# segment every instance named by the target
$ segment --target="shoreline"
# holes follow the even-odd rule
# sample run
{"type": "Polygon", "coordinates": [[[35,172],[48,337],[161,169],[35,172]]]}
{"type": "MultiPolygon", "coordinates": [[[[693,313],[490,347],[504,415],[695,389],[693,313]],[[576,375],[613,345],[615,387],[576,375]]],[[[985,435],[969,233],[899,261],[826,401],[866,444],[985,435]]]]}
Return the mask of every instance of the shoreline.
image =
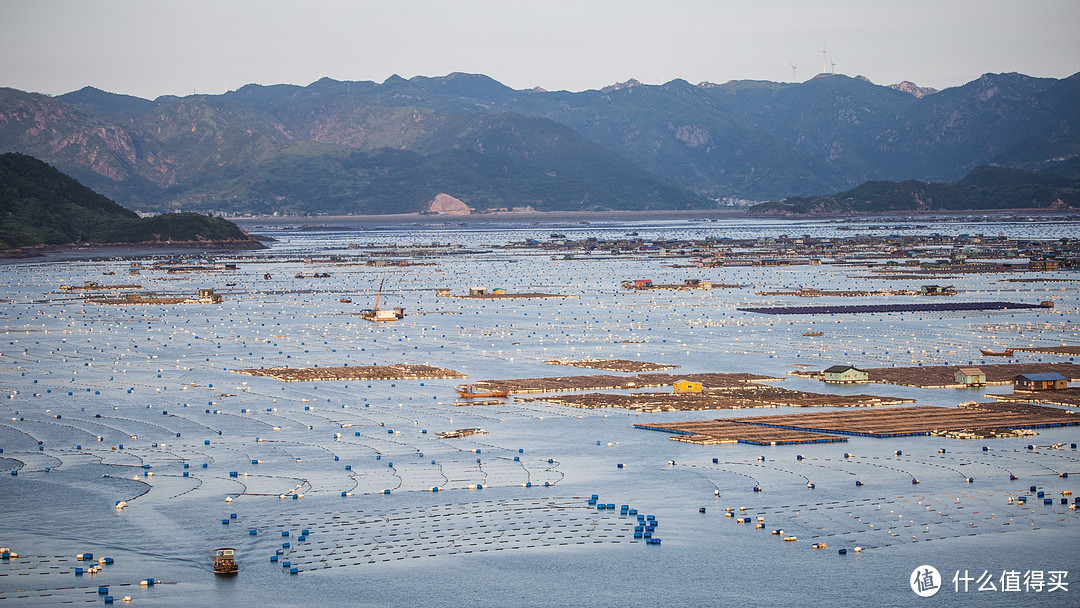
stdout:
{"type": "Polygon", "coordinates": [[[504,212],[462,215],[408,213],[402,214],[367,215],[289,216],[270,216],[226,218],[238,225],[249,227],[253,225],[311,225],[344,222],[354,225],[377,224],[467,224],[535,222],[539,224],[559,222],[602,221],[627,221],[645,219],[659,220],[663,219],[714,218],[748,217],[744,208],[697,210],[658,210],[636,211],[629,210],[597,211],[504,212]]]}
{"type": "Polygon", "coordinates": [[[547,224],[584,222],[715,219],[736,219],[797,221],[849,219],[863,221],[879,218],[923,218],[1004,217],[1017,216],[1038,217],[1075,215],[1069,211],[1044,209],[970,210],[929,210],[842,214],[805,214],[749,213],[747,207],[703,210],[644,210],[517,212],[500,212],[464,215],[427,214],[415,213],[371,215],[266,216],[226,218],[249,231],[253,227],[307,226],[332,228],[336,224],[348,226],[421,224],[430,226],[446,224],[519,224],[524,223],[547,224]]]}
{"type": "Polygon", "coordinates": [[[196,250],[203,252],[220,252],[264,249],[268,247],[255,238],[241,241],[203,241],[149,242],[124,244],[120,243],[107,243],[76,245],[44,245],[19,248],[0,252],[0,265],[75,260],[90,260],[189,252],[196,250]]]}

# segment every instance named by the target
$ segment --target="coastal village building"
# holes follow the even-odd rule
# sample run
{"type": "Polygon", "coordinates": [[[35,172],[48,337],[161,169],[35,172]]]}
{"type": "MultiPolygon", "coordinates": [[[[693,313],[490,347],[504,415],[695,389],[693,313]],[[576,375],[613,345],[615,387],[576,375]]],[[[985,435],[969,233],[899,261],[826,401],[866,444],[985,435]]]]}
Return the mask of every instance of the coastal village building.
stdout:
{"type": "Polygon", "coordinates": [[[681,393],[702,393],[703,383],[684,380],[674,384],[674,393],[678,394],[681,393]]]}
{"type": "Polygon", "coordinates": [[[214,289],[206,288],[202,288],[198,290],[198,299],[200,303],[212,304],[216,303],[220,303],[224,300],[221,295],[215,293],[214,289]]]}
{"type": "Polygon", "coordinates": [[[923,285],[920,289],[920,295],[955,295],[956,292],[953,286],[923,285]]]}
{"type": "Polygon", "coordinates": [[[869,375],[867,371],[860,370],[850,365],[836,365],[823,370],[822,381],[832,383],[864,383],[869,382],[869,375]]]}
{"type": "Polygon", "coordinates": [[[966,386],[984,386],[986,383],[986,375],[981,369],[974,367],[964,367],[957,370],[954,377],[956,383],[966,386]]]}
{"type": "Polygon", "coordinates": [[[1021,374],[1015,377],[1014,382],[1014,390],[1031,391],[1063,389],[1067,388],[1068,379],[1060,373],[1054,372],[1047,373],[1031,373],[1021,374]]]}

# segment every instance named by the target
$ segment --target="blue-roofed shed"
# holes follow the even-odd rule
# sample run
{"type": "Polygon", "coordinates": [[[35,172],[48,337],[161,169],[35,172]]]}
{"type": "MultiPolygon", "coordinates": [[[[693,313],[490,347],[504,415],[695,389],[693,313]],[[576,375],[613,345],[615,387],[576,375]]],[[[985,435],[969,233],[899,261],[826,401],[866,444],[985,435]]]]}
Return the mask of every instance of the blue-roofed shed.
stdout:
{"type": "Polygon", "coordinates": [[[1056,372],[1050,372],[1046,373],[1032,373],[1020,374],[1014,378],[1014,390],[1032,391],[1043,390],[1051,390],[1067,388],[1068,380],[1064,375],[1056,372]]]}

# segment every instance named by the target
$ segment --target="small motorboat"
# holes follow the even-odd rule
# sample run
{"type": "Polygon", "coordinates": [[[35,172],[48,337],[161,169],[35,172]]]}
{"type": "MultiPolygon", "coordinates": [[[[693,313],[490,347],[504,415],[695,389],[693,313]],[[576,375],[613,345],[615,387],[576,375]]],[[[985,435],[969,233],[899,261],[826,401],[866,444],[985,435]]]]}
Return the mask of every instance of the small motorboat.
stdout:
{"type": "Polygon", "coordinates": [[[1014,352],[1013,349],[1006,349],[1002,352],[996,352],[979,349],[981,354],[984,356],[1004,356],[1008,357],[1013,355],[1014,352]]]}
{"type": "Polygon", "coordinates": [[[504,390],[478,391],[476,385],[471,384],[467,385],[462,385],[455,388],[455,390],[462,398],[482,398],[486,397],[501,398],[506,398],[509,394],[509,390],[504,390]]]}
{"type": "Polygon", "coordinates": [[[234,548],[218,548],[215,552],[214,573],[221,575],[233,575],[238,573],[238,566],[234,559],[234,548]]]}

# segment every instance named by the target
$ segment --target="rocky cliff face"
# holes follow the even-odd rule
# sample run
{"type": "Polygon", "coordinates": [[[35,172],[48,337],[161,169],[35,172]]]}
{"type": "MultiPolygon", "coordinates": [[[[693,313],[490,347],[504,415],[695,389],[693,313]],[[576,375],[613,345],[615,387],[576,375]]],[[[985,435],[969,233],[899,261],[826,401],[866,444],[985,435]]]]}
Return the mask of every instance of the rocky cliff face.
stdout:
{"type": "Polygon", "coordinates": [[[431,213],[451,215],[469,215],[471,212],[471,208],[459,199],[444,193],[440,193],[425,206],[424,212],[431,213]]]}
{"type": "Polygon", "coordinates": [[[921,98],[939,91],[931,87],[920,87],[909,81],[903,81],[899,83],[890,85],[889,88],[911,94],[912,95],[917,98],[921,98]]]}

